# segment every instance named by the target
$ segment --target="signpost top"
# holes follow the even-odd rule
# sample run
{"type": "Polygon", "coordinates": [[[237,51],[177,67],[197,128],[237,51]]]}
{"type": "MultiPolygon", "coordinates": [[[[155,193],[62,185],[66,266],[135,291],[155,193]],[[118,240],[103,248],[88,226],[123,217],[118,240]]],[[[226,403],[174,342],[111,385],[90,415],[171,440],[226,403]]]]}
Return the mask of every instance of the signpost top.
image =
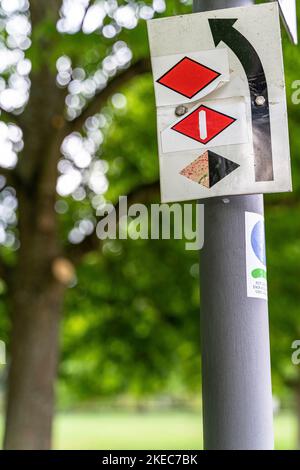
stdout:
{"type": "Polygon", "coordinates": [[[278,0],[280,8],[280,12],[284,23],[292,41],[294,44],[298,44],[297,20],[296,4],[296,0],[278,0]]]}

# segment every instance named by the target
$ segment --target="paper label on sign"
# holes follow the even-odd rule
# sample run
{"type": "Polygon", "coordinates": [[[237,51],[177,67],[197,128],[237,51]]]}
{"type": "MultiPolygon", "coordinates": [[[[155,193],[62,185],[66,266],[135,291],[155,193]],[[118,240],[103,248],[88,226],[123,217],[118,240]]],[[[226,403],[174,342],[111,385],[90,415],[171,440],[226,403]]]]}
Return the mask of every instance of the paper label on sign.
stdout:
{"type": "Polygon", "coordinates": [[[227,49],[213,49],[213,50],[197,52],[188,52],[184,54],[173,54],[168,56],[154,57],[152,63],[156,104],[157,106],[174,105],[181,104],[192,100],[199,100],[219,87],[230,80],[228,53],[227,49]]]}
{"type": "MultiPolygon", "coordinates": [[[[248,142],[248,135],[245,100],[242,98],[238,97],[215,101],[207,101],[199,103],[188,113],[173,123],[166,129],[162,131],[161,135],[162,149],[163,153],[176,152],[186,150],[202,149],[206,147],[213,147],[244,143],[248,142]]],[[[165,115],[167,110],[164,110],[165,115]]]]}
{"type": "Polygon", "coordinates": [[[264,222],[264,217],[259,214],[251,212],[245,212],[245,226],[246,248],[246,267],[247,289],[247,296],[253,298],[258,298],[267,300],[267,281],[266,258],[265,245],[264,222]]]}

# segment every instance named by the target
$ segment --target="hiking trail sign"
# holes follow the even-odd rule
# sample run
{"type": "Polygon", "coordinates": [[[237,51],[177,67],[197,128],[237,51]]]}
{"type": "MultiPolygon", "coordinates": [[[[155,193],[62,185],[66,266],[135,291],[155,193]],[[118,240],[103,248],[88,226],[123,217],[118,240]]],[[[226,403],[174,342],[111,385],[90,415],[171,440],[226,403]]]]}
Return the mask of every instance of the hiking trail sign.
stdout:
{"type": "Polygon", "coordinates": [[[278,2],[153,20],[148,21],[148,28],[156,103],[160,169],[161,198],[164,203],[221,196],[291,191],[290,157],[284,75],[278,2]]]}

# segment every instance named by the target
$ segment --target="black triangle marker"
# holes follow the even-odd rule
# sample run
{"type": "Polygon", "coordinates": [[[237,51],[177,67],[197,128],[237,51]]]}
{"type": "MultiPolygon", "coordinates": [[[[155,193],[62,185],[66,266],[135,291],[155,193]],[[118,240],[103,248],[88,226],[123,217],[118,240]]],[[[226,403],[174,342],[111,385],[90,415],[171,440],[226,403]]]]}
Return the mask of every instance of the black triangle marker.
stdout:
{"type": "Polygon", "coordinates": [[[210,188],[228,175],[240,166],[236,163],[221,156],[211,151],[208,151],[209,176],[209,186],[210,188]]]}

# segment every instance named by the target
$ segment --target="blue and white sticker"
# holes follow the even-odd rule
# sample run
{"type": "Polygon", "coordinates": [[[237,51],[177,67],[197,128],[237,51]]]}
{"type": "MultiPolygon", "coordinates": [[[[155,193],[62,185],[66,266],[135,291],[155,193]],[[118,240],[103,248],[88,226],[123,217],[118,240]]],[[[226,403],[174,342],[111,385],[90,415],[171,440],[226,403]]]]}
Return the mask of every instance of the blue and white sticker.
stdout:
{"type": "Polygon", "coordinates": [[[266,258],[265,241],[264,218],[262,215],[251,212],[245,212],[245,226],[246,248],[246,267],[247,289],[247,296],[249,297],[267,300],[268,296],[267,289],[267,279],[266,258]]]}

